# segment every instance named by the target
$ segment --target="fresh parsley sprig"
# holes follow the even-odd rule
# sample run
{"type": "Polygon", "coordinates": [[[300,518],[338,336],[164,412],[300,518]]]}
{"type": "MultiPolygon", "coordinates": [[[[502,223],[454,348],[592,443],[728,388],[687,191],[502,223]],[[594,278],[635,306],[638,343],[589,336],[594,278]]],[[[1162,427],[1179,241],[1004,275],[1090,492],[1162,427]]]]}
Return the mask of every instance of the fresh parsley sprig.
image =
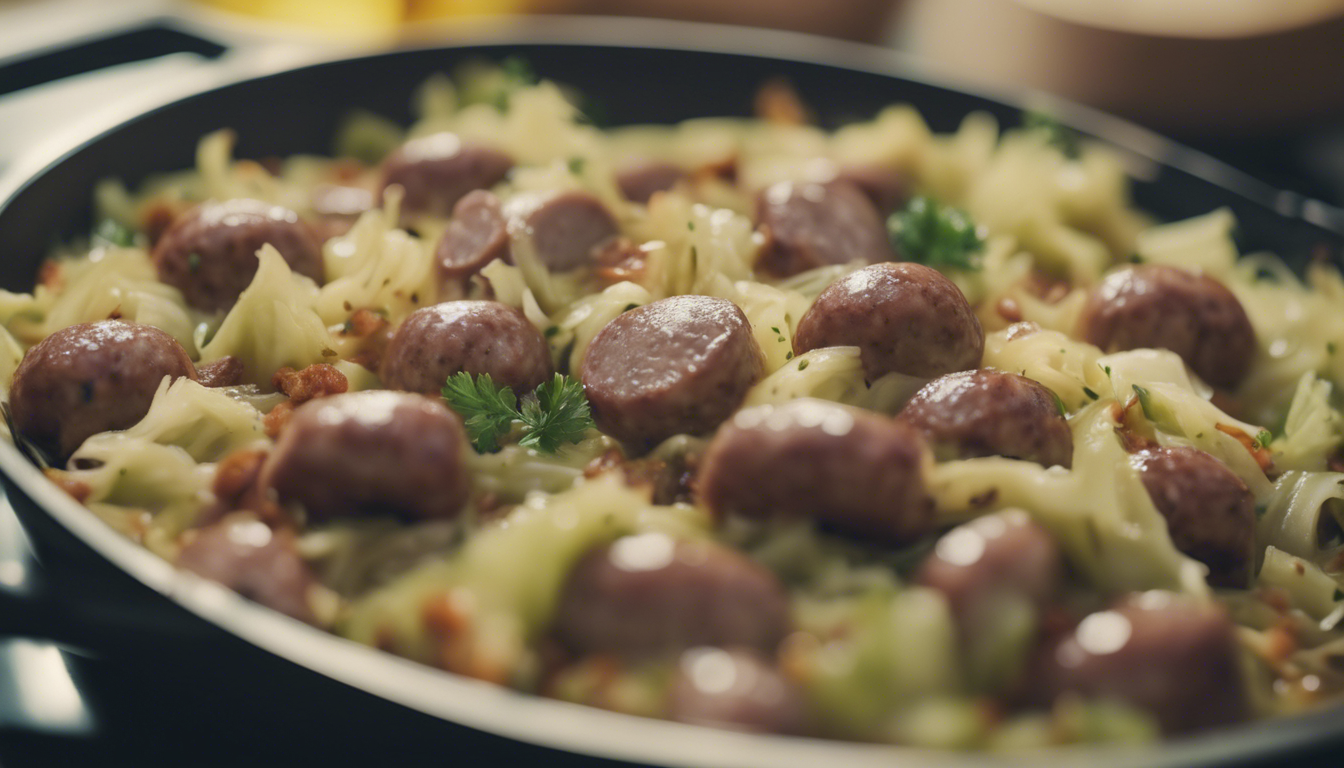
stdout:
{"type": "Polygon", "coordinates": [[[969,270],[980,269],[979,254],[984,248],[984,240],[975,224],[964,211],[941,204],[929,197],[919,196],[911,200],[904,210],[896,212],[888,218],[887,225],[891,243],[901,258],[937,268],[947,267],[969,270]]]}
{"type": "Polygon", "coordinates": [[[476,450],[482,454],[499,450],[499,440],[513,430],[513,422],[521,422],[523,431],[520,445],[553,454],[565,443],[578,441],[593,424],[589,405],[580,382],[558,373],[520,401],[509,387],[498,387],[487,373],[474,376],[465,372],[459,372],[448,379],[442,390],[443,397],[464,420],[468,435],[476,450]]]}

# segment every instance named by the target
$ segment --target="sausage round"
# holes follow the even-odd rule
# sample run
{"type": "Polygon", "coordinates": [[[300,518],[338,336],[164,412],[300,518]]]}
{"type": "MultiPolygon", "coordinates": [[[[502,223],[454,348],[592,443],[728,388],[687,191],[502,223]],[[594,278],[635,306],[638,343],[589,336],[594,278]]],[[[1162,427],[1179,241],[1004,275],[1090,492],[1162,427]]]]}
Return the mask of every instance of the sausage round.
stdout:
{"type": "Polygon", "coordinates": [[[583,362],[581,376],[597,427],[611,436],[634,445],[652,445],[678,433],[701,434],[711,431],[736,410],[763,371],[763,356],[754,339],[747,319],[739,308],[725,299],[685,295],[663,299],[621,314],[602,329],[590,344],[583,362]]]}
{"type": "Polygon", "coordinates": [[[977,367],[983,355],[985,333],[960,289],[935,269],[912,263],[883,263],[870,266],[839,279],[820,294],[799,323],[794,339],[794,352],[799,355],[814,348],[837,346],[859,346],[865,372],[870,381],[890,372],[929,378],[977,367]]]}
{"type": "Polygon", "coordinates": [[[1208,453],[1189,447],[1149,448],[1135,453],[1131,458],[1153,503],[1166,519],[1173,544],[1181,551],[1206,564],[1210,568],[1209,582],[1215,586],[1245,588],[1249,579],[1254,558],[1255,508],[1254,498],[1247,486],[1225,465],[1208,453]]]}
{"type": "Polygon", "coordinates": [[[1070,694],[1091,698],[1118,700],[1151,713],[1169,736],[1237,722],[1247,716],[1247,705],[1241,682],[1233,625],[1222,606],[1198,602],[1164,592],[1148,592],[1130,596],[1110,610],[1091,614],[1059,642],[1048,648],[1032,683],[1040,703],[1049,706],[1059,695],[1070,694]]]}
{"type": "Polygon", "coordinates": [[[545,196],[524,196],[514,199],[506,208],[511,225],[529,233],[538,258],[553,272],[564,272],[589,264],[593,259],[595,249],[620,233],[618,225],[611,213],[601,201],[589,193],[572,190],[545,196]]]}
{"type": "Polygon", "coordinates": [[[61,464],[91,435],[105,431],[127,429],[141,420],[148,412],[161,381],[166,376],[175,379],[183,376],[196,380],[198,375],[185,349],[170,335],[154,327],[114,319],[71,326],[55,332],[29,350],[15,371],[9,402],[18,432],[61,464]]]}
{"type": "Polygon", "coordinates": [[[669,688],[668,718],[675,721],[759,733],[797,734],[805,730],[806,704],[799,687],[784,677],[776,667],[758,653],[742,649],[725,649],[698,647],[686,651],[680,658],[669,688]]]}
{"type": "Polygon", "coordinates": [[[248,512],[232,513],[210,526],[190,532],[177,558],[180,567],[227,586],[247,598],[310,624],[316,622],[309,599],[310,590],[317,581],[298,551],[294,534],[287,530],[273,530],[248,512]]]}
{"type": "Polygon", "coordinates": [[[384,192],[389,185],[400,185],[404,191],[401,207],[403,214],[447,217],[461,198],[472,190],[488,189],[504,179],[513,166],[513,159],[496,149],[466,142],[453,133],[443,132],[412,139],[390,154],[383,162],[380,189],[384,192]]]}
{"type": "Polygon", "coordinates": [[[454,207],[452,219],[436,247],[436,260],[439,276],[445,281],[463,280],[477,273],[494,260],[501,259],[512,264],[506,222],[499,199],[491,191],[475,190],[466,194],[454,207]]]}
{"type": "Polygon", "coordinates": [[[274,246],[295,273],[307,276],[320,283],[324,277],[324,266],[318,236],[294,211],[252,199],[235,199],[222,202],[209,202],[186,211],[172,223],[155,244],[152,255],[160,280],[179,289],[190,305],[209,312],[228,310],[251,282],[259,266],[257,252],[265,243],[274,246]]]}
{"type": "Polygon", "coordinates": [[[1124,268],[1107,276],[1092,293],[1080,317],[1080,336],[1108,352],[1145,348],[1167,349],[1178,354],[1195,373],[1214,387],[1233,388],[1247,375],[1256,350],[1256,334],[1240,302],[1224,285],[1209,277],[1166,265],[1148,264],[1124,268]]]}
{"type": "Polygon", "coordinates": [[[580,654],[610,654],[625,659],[643,659],[677,653],[699,645],[740,646],[771,654],[790,629],[788,605],[783,587],[773,574],[736,551],[710,541],[679,541],[658,532],[627,537],[588,553],[575,564],[562,590],[554,623],[555,636],[568,650],[580,654]]]}
{"type": "Polygon", "coordinates": [[[793,517],[813,518],[829,528],[889,543],[909,542],[933,529],[934,508],[922,476],[928,450],[918,432],[908,425],[876,414],[820,400],[800,399],[776,406],[766,405],[742,410],[720,429],[704,454],[695,487],[700,498],[716,515],[739,514],[750,518],[793,517]]]}
{"type": "Polygon", "coordinates": [[[893,258],[884,222],[871,201],[856,185],[842,178],[824,184],[812,183],[779,182],[762,191],[757,200],[757,226],[766,239],[758,255],[757,268],[778,277],[785,277],[819,267],[855,262],[876,263],[893,258]]]}
{"type": "Polygon", "coordinates": [[[377,390],[335,395],[312,400],[296,408],[261,471],[259,483],[263,489],[272,489],[282,503],[297,503],[305,507],[309,520],[323,521],[335,518],[373,514],[393,514],[410,518],[451,518],[458,513],[469,495],[469,478],[464,459],[468,446],[461,419],[438,401],[416,394],[377,390]]]}
{"type": "Polygon", "coordinates": [[[551,358],[546,340],[519,310],[494,301],[454,301],[420,309],[407,317],[394,334],[382,358],[380,373],[383,382],[388,388],[437,395],[451,375],[464,371],[473,375],[488,374],[496,385],[511,387],[520,396],[531,391],[550,377],[552,372],[551,358]]]}
{"type": "Polygon", "coordinates": [[[915,577],[917,583],[943,593],[965,637],[974,636],[984,611],[996,608],[1006,596],[1024,599],[1038,609],[1045,607],[1057,596],[1064,581],[1064,564],[1060,548],[1050,534],[1020,509],[978,518],[945,534],[920,566],[915,577]]]}
{"type": "Polygon", "coordinates": [[[924,386],[904,408],[898,417],[922,431],[939,460],[988,456],[1002,456],[1036,462],[1045,466],[1071,467],[1073,450],[1072,434],[1053,393],[1042,384],[1024,376],[990,369],[979,369],[945,375],[924,386]]]}
{"type": "Polygon", "coordinates": [[[674,164],[662,161],[646,161],[625,168],[617,173],[616,180],[623,195],[630,201],[647,204],[654,193],[669,190],[686,177],[686,172],[674,164]]]}

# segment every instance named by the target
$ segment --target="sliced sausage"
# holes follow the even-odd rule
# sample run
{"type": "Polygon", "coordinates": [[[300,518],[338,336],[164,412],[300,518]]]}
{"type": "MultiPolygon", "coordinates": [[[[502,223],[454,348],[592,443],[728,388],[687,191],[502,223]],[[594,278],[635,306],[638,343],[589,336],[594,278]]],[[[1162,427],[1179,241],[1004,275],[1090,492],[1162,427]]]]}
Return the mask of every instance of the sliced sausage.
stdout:
{"type": "Polygon", "coordinates": [[[341,517],[388,514],[411,518],[451,518],[457,514],[469,495],[469,478],[464,460],[468,445],[461,419],[440,402],[417,394],[375,390],[322,397],[297,407],[262,470],[260,485],[273,491],[281,502],[301,504],[310,520],[323,521],[341,517]]]}
{"type": "Polygon", "coordinates": [[[687,651],[680,658],[669,689],[668,718],[675,721],[759,733],[797,734],[805,731],[806,703],[799,686],[784,677],[776,666],[758,653],[742,649],[725,650],[698,646],[687,651]]]}
{"type": "Polygon", "coordinates": [[[790,629],[787,599],[782,585],[772,573],[736,551],[708,541],[679,541],[658,532],[627,537],[584,555],[572,569],[562,590],[554,623],[555,638],[576,654],[609,654],[625,659],[643,659],[672,654],[700,645],[740,646],[771,654],[790,629]]]}
{"type": "Polygon", "coordinates": [[[209,202],[189,210],[177,218],[156,243],[152,255],[160,280],[181,290],[188,304],[209,312],[228,310],[251,282],[259,266],[257,251],[265,244],[273,245],[295,273],[307,276],[320,283],[324,277],[324,266],[318,236],[295,212],[283,207],[249,199],[236,199],[223,202],[209,202]]]}
{"type": "Polygon", "coordinates": [[[904,408],[899,416],[922,432],[939,460],[993,456],[1002,456],[1036,462],[1045,466],[1071,467],[1073,450],[1072,434],[1053,392],[1038,382],[1024,376],[990,369],[980,369],[945,375],[924,386],[904,408]]]}
{"type": "Polygon", "coordinates": [[[1203,603],[1164,592],[1148,592],[1130,596],[1111,610],[1091,614],[1057,644],[1049,646],[1033,682],[1039,703],[1049,706],[1060,695],[1069,694],[1092,698],[1118,700],[1153,714],[1167,734],[1181,734],[1236,722],[1247,717],[1247,702],[1241,682],[1233,624],[1221,605],[1203,603]]]}
{"type": "Polygon", "coordinates": [[[820,400],[800,399],[779,406],[763,405],[740,411],[718,431],[703,457],[696,486],[700,499],[717,515],[738,514],[752,518],[799,517],[816,519],[829,528],[889,543],[906,543],[932,530],[934,511],[922,474],[927,450],[918,432],[908,425],[873,413],[820,400]]]}
{"type": "Polygon", "coordinates": [[[1154,504],[1166,519],[1173,544],[1181,551],[1206,564],[1210,568],[1209,582],[1215,586],[1244,588],[1249,580],[1254,557],[1255,501],[1248,487],[1225,465],[1208,453],[1189,447],[1146,448],[1131,457],[1154,504]]]}
{"type": "Polygon", "coordinates": [[[859,346],[865,372],[870,381],[890,372],[929,378],[978,367],[984,350],[984,331],[961,290],[937,270],[915,263],[881,263],[861,269],[838,280],[822,292],[799,323],[794,339],[794,353],[800,355],[816,347],[859,346]]]}
{"type": "Polygon", "coordinates": [[[511,227],[530,235],[538,257],[552,272],[564,272],[589,264],[598,248],[620,233],[617,222],[604,204],[593,195],[580,191],[567,191],[544,196],[526,195],[514,198],[506,208],[511,227]]]}
{"type": "Polygon", "coordinates": [[[664,161],[649,161],[636,164],[619,171],[616,176],[617,183],[623,195],[631,201],[646,204],[654,193],[671,189],[679,182],[687,177],[687,173],[680,167],[664,161]]]}
{"type": "Polygon", "coordinates": [[[439,275],[445,282],[463,280],[475,274],[496,259],[502,259],[507,263],[512,263],[506,222],[499,199],[490,191],[476,190],[463,196],[453,209],[453,218],[436,247],[436,261],[439,275]]]}
{"type": "Polygon", "coordinates": [[[294,534],[287,529],[274,530],[248,512],[232,513],[208,527],[189,532],[176,561],[180,567],[229,587],[249,599],[305,622],[317,623],[308,596],[317,580],[298,551],[294,534]]]}
{"type": "Polygon", "coordinates": [[[1233,388],[1247,375],[1257,347],[1254,329],[1238,299],[1219,282],[1207,276],[1164,265],[1148,264],[1129,267],[1108,275],[1090,296],[1080,318],[1080,336],[1108,352],[1145,348],[1167,349],[1178,354],[1195,373],[1214,387],[1233,388]]]}
{"type": "Polygon", "coordinates": [[[852,182],[836,180],[824,184],[780,182],[763,190],[757,200],[757,225],[765,239],[758,256],[757,267],[773,276],[784,277],[820,267],[854,262],[875,263],[894,258],[883,220],[869,198],[852,182]]]}
{"type": "Polygon", "coordinates": [[[148,412],[163,377],[198,379],[197,373],[186,351],[172,336],[154,327],[117,320],[107,320],[71,326],[56,332],[29,349],[15,372],[9,400],[17,431],[61,464],[91,435],[106,431],[127,429],[140,421],[148,412]]]}
{"type": "Polygon", "coordinates": [[[381,191],[394,184],[403,187],[404,195],[401,205],[404,214],[447,217],[460,199],[473,190],[490,188],[504,179],[513,166],[513,159],[496,149],[466,142],[453,133],[443,132],[412,139],[404,144],[385,159],[382,165],[381,191]]]}
{"type": "Polygon", "coordinates": [[[496,385],[511,387],[520,396],[534,389],[552,375],[551,358],[546,340],[519,310],[494,301],[454,301],[420,309],[409,315],[394,334],[383,355],[380,375],[387,388],[437,395],[449,377],[463,371],[475,375],[488,374],[496,385]]]}
{"type": "Polygon", "coordinates": [[[852,183],[869,198],[881,216],[887,216],[904,207],[909,199],[909,182],[904,174],[892,167],[873,163],[848,165],[841,168],[836,175],[838,179],[852,183]]]}
{"type": "Polygon", "coordinates": [[[915,577],[916,583],[942,592],[957,621],[964,638],[974,636],[986,611],[995,609],[1005,599],[1024,599],[1038,609],[1044,608],[1058,596],[1065,579],[1063,558],[1059,547],[1051,535],[1021,510],[1008,511],[979,518],[945,534],[920,566],[915,577]]]}
{"type": "Polygon", "coordinates": [[[597,426],[604,432],[629,444],[649,446],[677,434],[702,434],[713,430],[740,405],[749,389],[763,373],[763,356],[753,337],[747,318],[735,304],[720,298],[686,295],[670,297],[624,313],[605,326],[591,342],[582,365],[581,377],[597,426]]]}

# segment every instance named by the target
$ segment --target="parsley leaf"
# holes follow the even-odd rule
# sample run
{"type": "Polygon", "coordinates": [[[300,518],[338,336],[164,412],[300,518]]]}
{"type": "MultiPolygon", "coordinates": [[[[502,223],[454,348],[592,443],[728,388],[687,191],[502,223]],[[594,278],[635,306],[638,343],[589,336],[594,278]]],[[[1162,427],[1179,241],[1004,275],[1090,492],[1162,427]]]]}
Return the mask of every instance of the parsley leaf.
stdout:
{"type": "Polygon", "coordinates": [[[892,214],[887,221],[888,232],[893,246],[901,258],[937,268],[946,267],[978,271],[980,266],[978,254],[984,247],[984,239],[966,213],[958,209],[942,205],[930,197],[919,196],[912,199],[905,209],[892,214]]]}
{"type": "Polygon", "coordinates": [[[1273,439],[1272,433],[1267,430],[1262,430],[1255,436],[1255,441],[1259,447],[1264,448],[1269,446],[1273,439]]]}
{"type": "Polygon", "coordinates": [[[1077,159],[1080,155],[1079,136],[1076,131],[1060,123],[1057,118],[1045,112],[1033,110],[1029,110],[1023,113],[1022,120],[1023,127],[1028,130],[1041,132],[1047,143],[1057,148],[1066,158],[1077,159]]]}
{"type": "Polygon", "coordinates": [[[1133,385],[1132,388],[1138,398],[1142,410],[1146,418],[1150,421],[1156,422],[1157,419],[1149,391],[1145,388],[1138,385],[1133,385]]]}
{"type": "Polygon", "coordinates": [[[1068,411],[1061,397],[1051,389],[1051,394],[1058,412],[1061,417],[1067,418],[1068,414],[1068,411]]]}
{"type": "Polygon", "coordinates": [[[443,397],[463,419],[470,439],[479,454],[499,450],[499,440],[513,430],[514,421],[522,422],[524,435],[518,444],[549,453],[555,453],[563,443],[578,441],[593,424],[589,407],[580,382],[559,374],[519,401],[510,387],[498,387],[487,373],[475,376],[462,371],[449,378],[442,390],[443,397]]]}
{"type": "Polygon", "coordinates": [[[474,378],[469,373],[459,372],[448,379],[442,390],[442,396],[463,419],[469,437],[478,453],[494,452],[499,449],[498,439],[511,430],[512,422],[519,417],[516,397],[509,387],[496,387],[488,374],[482,374],[474,378]]]}
{"type": "Polygon", "coordinates": [[[129,247],[135,244],[135,231],[110,218],[101,221],[91,235],[95,245],[100,244],[123,247],[129,247]]]}
{"type": "Polygon", "coordinates": [[[557,373],[553,379],[540,385],[533,394],[524,398],[522,402],[521,418],[527,431],[519,444],[549,453],[555,453],[562,443],[578,442],[587,430],[593,426],[589,405],[580,382],[557,373]]]}

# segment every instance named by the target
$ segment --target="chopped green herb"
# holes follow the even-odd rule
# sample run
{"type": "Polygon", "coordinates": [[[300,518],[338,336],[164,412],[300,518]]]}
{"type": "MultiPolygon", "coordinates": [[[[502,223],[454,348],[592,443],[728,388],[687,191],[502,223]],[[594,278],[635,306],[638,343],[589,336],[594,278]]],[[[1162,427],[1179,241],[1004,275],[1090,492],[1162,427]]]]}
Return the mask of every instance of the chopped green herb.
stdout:
{"type": "Polygon", "coordinates": [[[582,174],[586,164],[586,159],[579,156],[569,158],[568,163],[568,168],[571,174],[578,176],[582,174]]]}
{"type": "Polygon", "coordinates": [[[1046,142],[1060,150],[1063,155],[1070,159],[1077,159],[1080,155],[1079,136],[1077,132],[1061,124],[1054,116],[1042,111],[1028,110],[1023,113],[1022,119],[1023,127],[1029,130],[1041,132],[1046,142]]]}
{"type": "Polygon", "coordinates": [[[635,303],[629,303],[622,309],[622,313],[627,312],[640,306],[639,304],[635,303]]]}
{"type": "Polygon", "coordinates": [[[198,271],[201,263],[201,258],[198,252],[190,252],[187,257],[187,262],[190,273],[194,273],[198,271]]]}
{"type": "Polygon", "coordinates": [[[487,373],[473,378],[469,373],[461,372],[448,379],[442,391],[443,397],[463,418],[470,438],[477,451],[483,453],[498,450],[500,438],[512,430],[514,420],[522,423],[524,434],[519,444],[549,453],[555,453],[563,443],[576,442],[594,425],[581,382],[559,374],[519,401],[509,387],[497,387],[487,373]]]}
{"type": "Polygon", "coordinates": [[[1255,271],[1254,280],[1257,282],[1266,282],[1279,283],[1279,276],[1276,272],[1264,267],[1260,267],[1255,271]]]}
{"type": "Polygon", "coordinates": [[[910,201],[906,208],[891,215],[886,222],[892,245],[902,258],[937,268],[943,267],[970,270],[979,270],[979,252],[983,250],[984,241],[976,226],[963,211],[943,205],[929,197],[919,196],[910,201]]]}
{"type": "Polygon", "coordinates": [[[794,356],[793,352],[789,350],[786,354],[786,361],[791,360],[794,356]]]}
{"type": "Polygon", "coordinates": [[[1344,590],[1336,588],[1333,593],[1332,599],[1337,602],[1343,600],[1344,600],[1344,590]]]}
{"type": "Polygon", "coordinates": [[[810,361],[806,360],[800,360],[797,369],[800,371],[805,370],[808,366],[810,361]]]}
{"type": "Polygon", "coordinates": [[[1090,399],[1094,401],[1099,400],[1099,395],[1094,391],[1088,387],[1084,387],[1083,390],[1084,394],[1090,399]]]}
{"type": "Polygon", "coordinates": [[[782,333],[779,328],[780,327],[774,326],[773,326],[769,329],[773,332],[779,335],[782,335],[782,333]]]}
{"type": "Polygon", "coordinates": [[[1135,252],[1129,255],[1127,259],[1128,262],[1134,264],[1143,264],[1143,257],[1139,253],[1135,252]]]}
{"type": "Polygon", "coordinates": [[[1266,447],[1271,443],[1273,438],[1271,433],[1267,430],[1261,430],[1256,436],[1255,441],[1259,447],[1266,447]]]}
{"type": "Polygon", "coordinates": [[[1102,369],[1109,379],[1110,375],[1111,377],[1112,370],[1110,366],[1102,366],[1102,369]]]}
{"type": "Polygon", "coordinates": [[[1258,520],[1264,517],[1267,512],[1267,505],[1259,504],[1256,505],[1254,510],[1257,521],[1258,520]]]}
{"type": "Polygon", "coordinates": [[[1333,356],[1337,351],[1337,346],[1335,342],[1331,341],[1332,342],[1327,342],[1326,346],[1327,354],[1333,356]]]}
{"type": "Polygon", "coordinates": [[[551,325],[546,328],[543,334],[547,339],[552,338],[557,335],[560,331],[559,326],[551,325]]]}
{"type": "Polygon", "coordinates": [[[112,219],[104,219],[98,224],[93,233],[92,238],[95,244],[102,244],[123,247],[129,247],[135,244],[135,232],[131,229],[112,219]]]}
{"type": "Polygon", "coordinates": [[[1056,407],[1061,417],[1067,417],[1068,411],[1061,397],[1052,390],[1051,393],[1056,407]]]}
{"type": "Polygon", "coordinates": [[[688,221],[687,223],[687,227],[689,231],[694,231],[695,229],[695,225],[694,221],[688,221]]]}
{"type": "Polygon", "coordinates": [[[1152,421],[1157,421],[1150,393],[1147,389],[1138,385],[1133,385],[1132,388],[1138,398],[1141,408],[1146,418],[1152,421]]]}

